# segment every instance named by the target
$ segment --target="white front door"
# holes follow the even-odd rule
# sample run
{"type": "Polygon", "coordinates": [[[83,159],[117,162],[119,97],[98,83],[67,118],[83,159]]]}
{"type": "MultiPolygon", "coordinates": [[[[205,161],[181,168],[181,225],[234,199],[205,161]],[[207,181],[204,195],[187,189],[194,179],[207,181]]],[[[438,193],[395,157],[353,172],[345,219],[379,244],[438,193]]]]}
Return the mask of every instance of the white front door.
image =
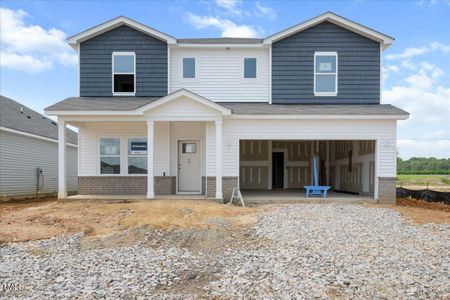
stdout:
{"type": "Polygon", "coordinates": [[[193,193],[201,193],[201,186],[200,163],[200,156],[199,141],[178,141],[178,192],[193,193]]]}

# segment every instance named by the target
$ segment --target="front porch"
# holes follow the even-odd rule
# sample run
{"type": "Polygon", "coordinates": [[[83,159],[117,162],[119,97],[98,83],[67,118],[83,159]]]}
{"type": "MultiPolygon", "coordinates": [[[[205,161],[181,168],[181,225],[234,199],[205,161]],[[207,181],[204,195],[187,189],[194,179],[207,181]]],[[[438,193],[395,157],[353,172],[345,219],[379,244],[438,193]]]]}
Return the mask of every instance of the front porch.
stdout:
{"type": "MultiPolygon", "coordinates": [[[[126,117],[112,115],[103,116],[97,115],[89,116],[71,115],[59,117],[59,143],[64,144],[66,139],[64,129],[67,124],[79,128],[79,194],[92,198],[93,195],[118,196],[136,195],[150,199],[163,195],[190,195],[194,197],[200,195],[220,200],[224,198],[223,184],[225,185],[227,198],[237,183],[237,179],[223,176],[222,165],[222,131],[223,116],[231,114],[230,110],[190,92],[182,90],[143,106],[126,117]]],[[[67,198],[66,185],[66,155],[65,150],[62,146],[59,150],[59,199],[67,198]]]]}

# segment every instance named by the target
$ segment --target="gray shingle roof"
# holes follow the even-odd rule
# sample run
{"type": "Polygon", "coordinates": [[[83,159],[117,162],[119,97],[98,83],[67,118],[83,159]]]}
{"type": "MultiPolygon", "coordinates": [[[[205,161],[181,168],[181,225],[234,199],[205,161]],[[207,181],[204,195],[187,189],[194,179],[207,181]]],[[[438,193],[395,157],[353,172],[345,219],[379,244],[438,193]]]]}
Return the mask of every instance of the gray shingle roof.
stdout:
{"type": "MultiPolygon", "coordinates": [[[[394,106],[387,104],[373,104],[369,105],[355,104],[332,105],[320,104],[315,105],[299,104],[294,105],[290,104],[283,105],[277,104],[271,104],[264,102],[255,103],[247,102],[217,102],[221,105],[232,110],[232,114],[267,115],[407,115],[408,113],[394,106]]],[[[45,109],[48,111],[100,111],[104,110],[109,111],[131,111],[159,99],[158,97],[70,97],[45,109]]]]}
{"type": "Polygon", "coordinates": [[[263,39],[251,38],[190,38],[184,39],[177,39],[178,43],[200,44],[259,44],[263,42],[263,39]]]}
{"type": "MultiPolygon", "coordinates": [[[[58,130],[57,123],[51,119],[9,98],[0,95],[0,126],[19,131],[57,140],[58,138],[58,130]]],[[[73,144],[77,144],[77,133],[67,128],[67,141],[73,144]]]]}
{"type": "Polygon", "coordinates": [[[233,114],[265,115],[409,115],[406,111],[389,104],[338,104],[334,105],[320,104],[287,104],[283,105],[279,104],[259,103],[218,103],[232,110],[233,114]]]}
{"type": "Polygon", "coordinates": [[[78,110],[81,111],[99,110],[112,111],[131,111],[136,109],[142,106],[152,102],[160,98],[161,97],[71,97],[45,108],[46,111],[78,110]]]}

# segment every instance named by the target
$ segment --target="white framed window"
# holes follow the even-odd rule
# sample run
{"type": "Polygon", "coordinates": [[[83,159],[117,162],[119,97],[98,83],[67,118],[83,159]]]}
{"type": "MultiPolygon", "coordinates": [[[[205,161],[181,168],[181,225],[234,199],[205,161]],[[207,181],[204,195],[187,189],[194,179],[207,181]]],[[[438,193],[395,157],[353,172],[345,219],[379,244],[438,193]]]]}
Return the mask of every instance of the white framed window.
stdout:
{"type": "Polygon", "coordinates": [[[257,58],[249,57],[245,57],[244,60],[243,65],[244,63],[244,72],[243,77],[246,79],[257,78],[257,58]]]}
{"type": "Polygon", "coordinates": [[[147,138],[141,137],[134,138],[129,137],[127,145],[127,153],[128,175],[139,174],[147,174],[147,138]]]}
{"type": "Polygon", "coordinates": [[[136,56],[134,52],[112,52],[112,89],[113,95],[134,96],[136,91],[136,56]]]}
{"type": "Polygon", "coordinates": [[[120,138],[110,137],[100,138],[100,174],[120,174],[121,170],[120,142],[120,138]]]}
{"type": "Polygon", "coordinates": [[[314,96],[337,96],[338,90],[338,56],[337,52],[315,52],[314,57],[314,96]]]}
{"type": "Polygon", "coordinates": [[[182,77],[186,79],[192,79],[196,78],[196,59],[192,57],[184,57],[182,60],[182,77]]]}

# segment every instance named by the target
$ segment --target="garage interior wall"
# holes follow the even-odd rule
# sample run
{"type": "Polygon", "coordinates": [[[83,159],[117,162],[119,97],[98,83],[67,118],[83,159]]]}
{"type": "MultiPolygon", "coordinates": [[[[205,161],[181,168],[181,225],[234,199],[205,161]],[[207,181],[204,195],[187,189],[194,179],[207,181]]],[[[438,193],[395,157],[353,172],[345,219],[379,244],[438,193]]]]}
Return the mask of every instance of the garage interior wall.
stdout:
{"type": "Polygon", "coordinates": [[[317,141],[295,140],[291,141],[277,140],[241,140],[239,144],[240,174],[240,188],[244,190],[272,190],[272,153],[280,152],[284,154],[284,165],[283,188],[302,188],[313,183],[312,156],[319,156],[319,185],[331,185],[334,190],[357,193],[364,195],[372,195],[374,191],[375,157],[375,140],[333,140],[317,141]]]}

